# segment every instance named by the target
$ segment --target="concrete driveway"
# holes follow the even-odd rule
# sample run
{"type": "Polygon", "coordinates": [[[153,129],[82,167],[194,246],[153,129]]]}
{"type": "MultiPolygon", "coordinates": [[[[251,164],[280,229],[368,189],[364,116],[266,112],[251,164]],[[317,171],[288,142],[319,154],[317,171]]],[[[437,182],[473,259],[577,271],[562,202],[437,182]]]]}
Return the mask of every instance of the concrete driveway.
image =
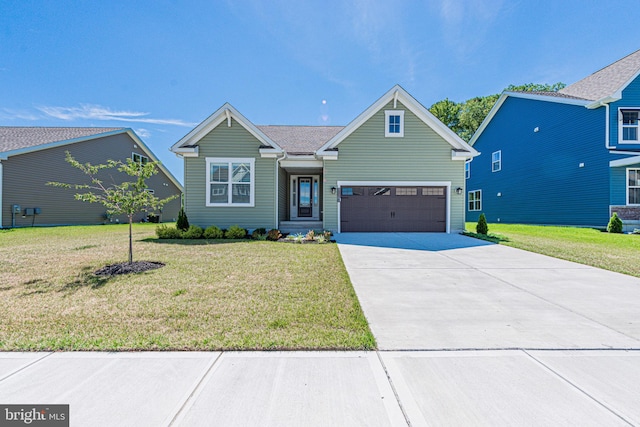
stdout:
{"type": "Polygon", "coordinates": [[[493,349],[640,349],[640,279],[454,234],[412,233],[343,233],[337,237],[341,254],[359,299],[381,350],[493,349]]]}

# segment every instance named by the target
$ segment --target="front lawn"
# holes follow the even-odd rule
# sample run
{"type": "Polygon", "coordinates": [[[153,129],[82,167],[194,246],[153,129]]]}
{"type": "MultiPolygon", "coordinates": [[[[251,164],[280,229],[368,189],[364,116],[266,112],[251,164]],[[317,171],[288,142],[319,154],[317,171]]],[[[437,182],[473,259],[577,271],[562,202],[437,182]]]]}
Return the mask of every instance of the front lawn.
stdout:
{"type": "MultiPolygon", "coordinates": [[[[501,244],[609,270],[640,277],[640,263],[638,259],[640,252],[640,235],[614,234],[590,228],[521,225],[513,224],[489,224],[489,234],[497,235],[501,244]]],[[[475,231],[475,223],[466,223],[466,230],[475,231]]]]}
{"type": "Polygon", "coordinates": [[[106,278],[93,275],[94,271],[108,264],[127,261],[127,225],[118,225],[0,230],[0,350],[154,350],[287,349],[373,349],[375,343],[346,272],[336,245],[296,245],[262,241],[157,241],[154,235],[155,225],[138,223],[134,228],[134,260],[161,261],[167,266],[143,273],[106,278]]]}

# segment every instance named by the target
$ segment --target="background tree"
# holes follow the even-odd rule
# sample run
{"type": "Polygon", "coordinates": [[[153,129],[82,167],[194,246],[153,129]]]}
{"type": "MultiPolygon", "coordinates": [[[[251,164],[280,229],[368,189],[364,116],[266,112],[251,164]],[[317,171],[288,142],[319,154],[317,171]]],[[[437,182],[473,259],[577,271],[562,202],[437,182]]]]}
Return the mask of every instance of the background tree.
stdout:
{"type": "MultiPolygon", "coordinates": [[[[446,98],[433,104],[429,109],[430,112],[457,134],[464,140],[468,142],[484,120],[499,97],[499,93],[481,97],[475,97],[461,103],[457,103],[446,98]]],[[[556,92],[565,87],[565,84],[560,82],[553,84],[537,84],[531,83],[520,85],[509,85],[504,91],[537,92],[556,92]]]]}
{"type": "Polygon", "coordinates": [[[67,150],[66,155],[66,161],[89,177],[91,184],[74,184],[55,182],[49,182],[47,185],[78,190],[87,190],[75,194],[75,199],[86,202],[102,204],[109,215],[126,215],[129,223],[129,248],[128,263],[132,264],[133,260],[132,229],[133,217],[140,212],[154,213],[156,209],[160,209],[163,205],[177,197],[176,195],[163,199],[158,198],[147,189],[146,180],[157,173],[157,162],[148,162],[143,164],[127,159],[126,163],[121,161],[108,160],[106,164],[93,165],[89,163],[80,164],[67,150]],[[100,172],[111,169],[121,172],[135,179],[134,181],[112,182],[107,184],[100,178],[106,174],[100,172]]]}

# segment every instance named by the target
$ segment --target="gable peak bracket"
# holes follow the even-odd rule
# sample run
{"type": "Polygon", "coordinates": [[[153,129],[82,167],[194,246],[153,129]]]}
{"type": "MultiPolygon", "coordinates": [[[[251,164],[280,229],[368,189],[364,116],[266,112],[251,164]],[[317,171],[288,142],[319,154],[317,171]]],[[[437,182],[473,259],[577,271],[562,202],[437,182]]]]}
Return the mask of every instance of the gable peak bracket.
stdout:
{"type": "Polygon", "coordinates": [[[227,126],[230,127],[231,127],[231,113],[229,109],[225,109],[225,113],[227,121],[227,126]]]}
{"type": "Polygon", "coordinates": [[[397,108],[397,103],[399,92],[397,89],[394,94],[393,103],[393,107],[394,109],[397,108]]]}

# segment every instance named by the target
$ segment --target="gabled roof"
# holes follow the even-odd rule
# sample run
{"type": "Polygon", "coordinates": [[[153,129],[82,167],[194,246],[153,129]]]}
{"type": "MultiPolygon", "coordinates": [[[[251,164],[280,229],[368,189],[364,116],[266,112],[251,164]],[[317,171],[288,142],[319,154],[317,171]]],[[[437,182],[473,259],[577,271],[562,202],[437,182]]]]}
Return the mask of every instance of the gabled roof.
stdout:
{"type": "Polygon", "coordinates": [[[159,162],[159,169],[183,192],[183,187],[168,169],[163,165],[149,148],[142,141],[131,128],[110,128],[58,127],[0,127],[0,160],[6,160],[8,157],[82,142],[120,134],[127,134],[153,162],[159,162]]]}
{"type": "Polygon", "coordinates": [[[607,98],[622,99],[621,91],[629,84],[640,74],[640,49],[607,66],[585,78],[575,83],[560,90],[559,93],[577,97],[593,101],[606,100],[607,98]]]}
{"type": "Polygon", "coordinates": [[[392,101],[399,101],[408,109],[452,146],[457,153],[468,153],[468,157],[474,157],[480,154],[439,120],[414,98],[399,85],[396,85],[386,93],[338,133],[318,150],[318,154],[321,156],[328,151],[334,149],[346,138],[374,115],[392,101]]]}
{"type": "Polygon", "coordinates": [[[255,137],[265,146],[278,153],[283,151],[281,147],[272,140],[240,113],[229,103],[226,103],[217,110],[170,148],[171,151],[177,154],[182,154],[192,152],[196,152],[198,142],[216,127],[226,120],[231,127],[231,118],[236,121],[255,137]]]}
{"type": "Polygon", "coordinates": [[[332,138],[344,128],[344,126],[256,126],[260,130],[289,154],[313,154],[328,141],[332,138]]]}
{"type": "Polygon", "coordinates": [[[0,153],[11,152],[18,150],[62,141],[66,141],[118,131],[123,131],[125,128],[92,128],[70,127],[8,127],[2,126],[0,129],[0,153]]]}
{"type": "Polygon", "coordinates": [[[502,106],[506,100],[510,97],[558,103],[588,107],[591,103],[591,101],[564,94],[559,94],[556,92],[519,92],[521,91],[508,92],[504,91],[500,96],[472,137],[469,143],[472,147],[502,106]]]}

